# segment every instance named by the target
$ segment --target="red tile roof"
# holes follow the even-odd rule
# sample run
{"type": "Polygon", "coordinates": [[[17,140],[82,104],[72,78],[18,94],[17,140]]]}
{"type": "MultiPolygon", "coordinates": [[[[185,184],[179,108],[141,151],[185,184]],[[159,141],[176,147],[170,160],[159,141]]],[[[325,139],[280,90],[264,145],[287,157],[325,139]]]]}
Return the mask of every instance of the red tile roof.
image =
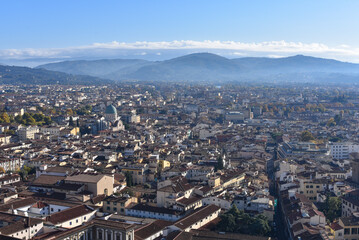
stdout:
{"type": "Polygon", "coordinates": [[[62,223],[81,216],[91,213],[91,212],[95,211],[94,209],[89,207],[85,205],[80,205],[75,207],[74,207],[52,214],[49,218],[48,216],[47,221],[52,223],[53,224],[57,224],[62,223]]]}

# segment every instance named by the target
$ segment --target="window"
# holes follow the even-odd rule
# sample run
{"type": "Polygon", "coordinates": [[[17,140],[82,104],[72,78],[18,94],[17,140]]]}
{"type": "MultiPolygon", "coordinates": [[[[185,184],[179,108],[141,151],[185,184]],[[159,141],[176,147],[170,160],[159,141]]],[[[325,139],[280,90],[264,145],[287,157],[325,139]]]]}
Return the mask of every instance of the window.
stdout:
{"type": "Polygon", "coordinates": [[[86,216],[84,216],[84,220],[86,220],[86,216]]]}
{"type": "Polygon", "coordinates": [[[117,211],[117,208],[115,207],[112,209],[115,211],[117,211]]]}
{"type": "Polygon", "coordinates": [[[350,229],[349,228],[345,228],[344,231],[344,235],[349,235],[350,233],[350,229]]]}
{"type": "Polygon", "coordinates": [[[69,224],[72,225],[72,224],[71,220],[69,224]]]}
{"type": "Polygon", "coordinates": [[[358,233],[357,228],[351,228],[351,234],[357,234],[358,233]]]}
{"type": "Polygon", "coordinates": [[[107,210],[110,210],[110,207],[108,205],[107,210]]]}

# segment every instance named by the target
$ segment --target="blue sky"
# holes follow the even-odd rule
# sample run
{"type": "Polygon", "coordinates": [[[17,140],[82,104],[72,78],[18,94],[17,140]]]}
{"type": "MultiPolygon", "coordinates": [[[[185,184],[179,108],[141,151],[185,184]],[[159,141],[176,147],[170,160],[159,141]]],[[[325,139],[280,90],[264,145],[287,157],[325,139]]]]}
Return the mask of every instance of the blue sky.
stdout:
{"type": "MultiPolygon", "coordinates": [[[[161,43],[172,49],[187,49],[189,44],[191,49],[216,49],[212,51],[221,54],[220,48],[225,48],[222,54],[231,55],[230,47],[239,56],[243,55],[284,56],[298,53],[323,57],[328,57],[357,62],[359,61],[359,0],[288,0],[284,1],[268,0],[204,0],[141,0],[117,1],[107,0],[99,1],[83,0],[33,0],[29,1],[11,0],[1,0],[0,5],[1,9],[0,20],[1,33],[0,42],[0,59],[43,58],[63,58],[95,56],[108,56],[109,49],[116,48],[117,52],[111,57],[121,56],[119,49],[129,49],[126,54],[131,55],[130,51],[154,48],[157,56],[167,51],[166,49],[161,52],[161,43]],[[236,46],[223,46],[222,42],[236,42],[236,46]],[[173,41],[186,41],[180,47],[173,41]],[[142,42],[144,46],[140,44],[133,46],[134,42],[142,42]],[[208,44],[200,45],[206,40],[212,43],[208,44]],[[248,47],[242,44],[257,44],[248,47]],[[100,43],[100,48],[94,43],[100,43]]],[[[135,53],[139,55],[149,54],[143,51],[135,53]]]]}

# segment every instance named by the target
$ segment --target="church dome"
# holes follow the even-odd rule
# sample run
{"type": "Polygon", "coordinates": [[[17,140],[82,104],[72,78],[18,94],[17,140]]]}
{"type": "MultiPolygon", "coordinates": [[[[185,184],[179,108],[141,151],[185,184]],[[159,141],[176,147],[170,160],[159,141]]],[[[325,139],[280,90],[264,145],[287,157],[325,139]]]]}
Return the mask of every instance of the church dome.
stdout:
{"type": "Polygon", "coordinates": [[[115,107],[111,104],[112,105],[109,105],[106,107],[105,114],[113,114],[117,115],[117,111],[115,107]]]}

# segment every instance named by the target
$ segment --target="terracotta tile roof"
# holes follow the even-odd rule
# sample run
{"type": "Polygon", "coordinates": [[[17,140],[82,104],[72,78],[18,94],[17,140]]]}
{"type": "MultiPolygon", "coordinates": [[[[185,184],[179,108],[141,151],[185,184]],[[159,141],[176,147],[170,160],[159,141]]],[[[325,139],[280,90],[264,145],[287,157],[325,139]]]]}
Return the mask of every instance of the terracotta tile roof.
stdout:
{"type": "Polygon", "coordinates": [[[181,212],[174,210],[162,207],[153,206],[145,204],[139,203],[140,204],[136,204],[129,209],[131,209],[141,211],[151,212],[160,213],[168,214],[173,215],[179,215],[183,212],[181,212]]]}
{"type": "Polygon", "coordinates": [[[169,226],[173,223],[171,222],[160,220],[158,220],[145,226],[136,230],[135,231],[135,238],[138,239],[146,239],[159,232],[168,226],[169,226]]]}
{"type": "Polygon", "coordinates": [[[99,219],[95,219],[93,220],[94,224],[109,227],[123,229],[125,230],[130,229],[135,227],[135,224],[131,224],[122,222],[114,221],[99,219]]]}
{"type": "Polygon", "coordinates": [[[85,205],[78,205],[80,206],[76,206],[53,214],[47,218],[47,221],[52,223],[53,224],[57,224],[65,222],[70,220],[84,215],[92,212],[95,211],[94,209],[89,207],[85,205]]]}
{"type": "Polygon", "coordinates": [[[206,206],[197,210],[191,214],[186,217],[181,219],[177,221],[174,225],[180,229],[184,230],[185,229],[208,216],[221,209],[221,208],[215,205],[209,205],[207,206],[206,206]]]}
{"type": "Polygon", "coordinates": [[[8,235],[20,231],[29,227],[29,226],[33,226],[42,223],[42,220],[40,219],[25,217],[20,216],[6,213],[0,213],[0,220],[9,223],[9,225],[4,226],[0,228],[0,230],[1,234],[8,235]]]}
{"type": "Polygon", "coordinates": [[[106,197],[106,195],[104,194],[100,195],[98,195],[92,198],[91,201],[92,204],[97,204],[103,201],[106,197]]]}
{"type": "Polygon", "coordinates": [[[330,224],[330,228],[335,231],[337,231],[342,229],[344,228],[337,223],[338,222],[334,222],[330,224]]]}
{"type": "Polygon", "coordinates": [[[40,201],[37,202],[30,207],[37,208],[43,208],[48,206],[48,204],[44,202],[40,201]]]}
{"type": "Polygon", "coordinates": [[[185,206],[191,205],[192,204],[201,200],[202,199],[198,197],[194,197],[186,198],[184,197],[179,200],[177,202],[185,206]]]}
{"type": "Polygon", "coordinates": [[[36,179],[32,182],[32,185],[37,185],[39,186],[44,185],[49,186],[47,185],[52,185],[56,184],[61,181],[65,179],[66,178],[62,176],[58,176],[42,174],[36,179]]]}
{"type": "Polygon", "coordinates": [[[36,203],[38,201],[32,198],[26,198],[24,199],[17,199],[8,203],[1,205],[0,206],[0,211],[6,211],[12,208],[15,209],[27,206],[30,206],[36,203]]]}
{"type": "Polygon", "coordinates": [[[244,234],[234,233],[230,233],[226,232],[225,234],[221,234],[213,231],[193,230],[192,230],[188,233],[192,234],[190,238],[187,234],[187,238],[183,238],[177,239],[179,238],[172,239],[175,240],[225,240],[238,240],[236,239],[245,240],[267,240],[271,239],[270,237],[254,236],[244,234]]]}
{"type": "Polygon", "coordinates": [[[83,182],[96,183],[102,179],[105,175],[99,174],[98,175],[92,174],[77,174],[79,175],[74,175],[66,177],[65,181],[76,182],[83,182]]]}

